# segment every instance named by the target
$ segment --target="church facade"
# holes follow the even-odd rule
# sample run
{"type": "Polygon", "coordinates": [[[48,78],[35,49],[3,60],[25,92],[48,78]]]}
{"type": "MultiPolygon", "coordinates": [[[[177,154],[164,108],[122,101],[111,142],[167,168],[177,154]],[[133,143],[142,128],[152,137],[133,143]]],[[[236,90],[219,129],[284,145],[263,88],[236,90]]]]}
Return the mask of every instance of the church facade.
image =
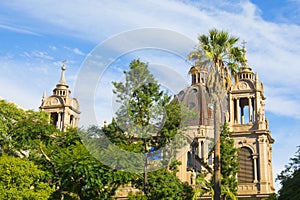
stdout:
{"type": "Polygon", "coordinates": [[[66,67],[63,65],[61,68],[61,76],[60,81],[56,85],[51,96],[47,97],[45,91],[42,98],[42,103],[40,107],[39,107],[41,111],[49,112],[50,116],[49,121],[54,125],[61,131],[65,131],[69,127],[74,128],[78,126],[79,119],[80,113],[79,107],[79,103],[77,99],[70,96],[71,92],[68,85],[67,85],[65,77],[65,73],[66,67]]]}
{"type": "MultiPolygon", "coordinates": [[[[233,134],[232,136],[234,140],[235,146],[239,150],[238,157],[240,168],[238,175],[238,199],[253,200],[264,198],[275,192],[274,186],[272,164],[272,145],[274,141],[268,126],[268,121],[265,115],[265,96],[262,82],[258,79],[258,74],[253,72],[246,61],[240,69],[237,83],[232,86],[227,95],[227,111],[223,113],[223,118],[228,124],[233,134]]],[[[190,123],[186,130],[186,134],[192,142],[189,147],[186,147],[185,152],[178,158],[182,163],[177,174],[182,181],[187,182],[192,185],[195,185],[196,172],[200,172],[203,168],[200,163],[201,159],[209,165],[213,165],[212,156],[207,153],[213,148],[212,142],[214,137],[213,118],[213,102],[209,99],[208,95],[205,91],[205,83],[208,72],[207,67],[191,67],[190,72],[192,79],[192,83],[190,87],[184,89],[176,95],[176,99],[197,113],[197,118],[190,123]]]]}

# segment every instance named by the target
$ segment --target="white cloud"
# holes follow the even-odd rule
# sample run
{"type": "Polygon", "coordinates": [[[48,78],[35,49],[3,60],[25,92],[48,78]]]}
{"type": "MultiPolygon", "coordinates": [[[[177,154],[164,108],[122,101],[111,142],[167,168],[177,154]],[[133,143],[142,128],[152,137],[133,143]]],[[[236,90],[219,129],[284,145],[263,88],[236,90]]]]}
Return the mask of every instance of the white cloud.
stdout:
{"type": "MultiPolygon", "coordinates": [[[[286,95],[284,100],[288,102],[287,107],[276,106],[280,99],[278,95],[270,103],[269,107],[272,112],[293,117],[298,116],[288,107],[299,103],[300,95],[297,91],[300,89],[300,80],[297,75],[300,74],[300,64],[296,62],[300,51],[300,27],[295,24],[278,24],[271,22],[264,21],[261,17],[262,11],[249,1],[244,1],[234,4],[228,1],[199,1],[195,2],[185,1],[170,1],[168,0],[156,2],[150,1],[133,1],[129,2],[111,1],[89,1],[88,5],[85,1],[78,0],[74,2],[59,2],[59,7],[54,1],[44,1],[30,0],[25,3],[20,3],[20,1],[7,1],[1,3],[9,8],[13,8],[27,15],[40,20],[44,24],[38,24],[33,30],[37,29],[43,32],[48,32],[52,34],[57,32],[87,40],[97,42],[101,41],[121,32],[137,28],[154,27],[167,29],[182,33],[195,40],[199,33],[207,33],[209,29],[214,27],[221,28],[247,41],[248,57],[249,63],[253,70],[258,72],[265,85],[281,86],[283,90],[291,91],[286,95]],[[289,99],[290,94],[297,98],[289,99]],[[40,26],[45,27],[41,30],[40,26]]],[[[34,54],[30,53],[24,54],[27,55],[51,59],[45,52],[35,52],[34,54]]],[[[125,41],[112,44],[111,50],[118,50],[122,49],[125,41]]],[[[84,53],[78,48],[64,47],[77,55],[84,55],[84,53]]],[[[130,42],[132,46],[136,46],[135,42],[144,42],[138,37],[126,42],[127,46],[130,42]]],[[[145,37],[148,42],[158,42],[145,37]]],[[[175,43],[182,42],[177,40],[175,43]]]]}
{"type": "Polygon", "coordinates": [[[65,46],[64,48],[68,50],[68,51],[72,51],[71,52],[81,56],[84,56],[85,55],[82,51],[77,48],[72,48],[65,46]]]}
{"type": "Polygon", "coordinates": [[[32,58],[44,59],[48,60],[52,60],[55,59],[51,56],[49,56],[47,52],[34,50],[35,51],[29,52],[23,52],[23,54],[25,57],[32,58]]]}
{"type": "MultiPolygon", "coordinates": [[[[195,39],[199,33],[207,33],[208,29],[215,27],[224,29],[248,42],[247,46],[249,62],[254,71],[258,71],[261,78],[265,84],[280,84],[286,87],[286,89],[295,88],[294,94],[299,89],[300,81],[298,77],[300,70],[299,64],[296,61],[300,51],[300,27],[295,24],[277,24],[265,21],[261,17],[262,11],[249,1],[243,1],[238,3],[226,1],[199,1],[195,2],[185,1],[172,1],[168,0],[156,2],[150,1],[133,1],[129,2],[115,1],[89,1],[89,3],[80,0],[74,1],[47,1],[29,0],[23,1],[9,1],[1,2],[2,5],[37,19],[41,22],[30,28],[36,32],[68,35],[95,42],[99,42],[121,32],[137,28],[152,27],[164,28],[185,34],[189,37],[195,39]]],[[[67,49],[78,55],[85,55],[79,48],[73,48],[67,47],[67,49]]],[[[35,56],[39,57],[52,58],[42,52],[35,52],[35,56]]],[[[282,113],[286,111],[280,107],[273,109],[273,112],[282,113]]],[[[1,25],[2,28],[13,29],[21,26],[16,26],[1,25]]],[[[27,31],[21,28],[14,31],[27,31]]],[[[120,44],[116,44],[115,48],[120,48],[120,44]]]]}
{"type": "Polygon", "coordinates": [[[74,53],[82,56],[85,55],[84,53],[77,48],[74,48],[73,51],[74,53]]]}
{"type": "Polygon", "coordinates": [[[49,48],[54,51],[57,50],[57,47],[52,45],[50,45],[49,48]]]}

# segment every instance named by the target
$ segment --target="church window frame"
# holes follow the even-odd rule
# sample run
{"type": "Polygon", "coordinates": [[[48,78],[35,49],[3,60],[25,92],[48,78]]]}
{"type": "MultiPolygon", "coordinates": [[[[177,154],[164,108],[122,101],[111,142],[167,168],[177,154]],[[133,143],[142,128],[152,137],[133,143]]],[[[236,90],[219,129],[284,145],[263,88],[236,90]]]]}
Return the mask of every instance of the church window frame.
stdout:
{"type": "Polygon", "coordinates": [[[238,175],[238,180],[239,184],[249,184],[254,182],[255,180],[255,172],[256,168],[254,165],[253,152],[252,148],[251,148],[247,146],[241,146],[239,150],[238,157],[240,168],[238,175]]]}

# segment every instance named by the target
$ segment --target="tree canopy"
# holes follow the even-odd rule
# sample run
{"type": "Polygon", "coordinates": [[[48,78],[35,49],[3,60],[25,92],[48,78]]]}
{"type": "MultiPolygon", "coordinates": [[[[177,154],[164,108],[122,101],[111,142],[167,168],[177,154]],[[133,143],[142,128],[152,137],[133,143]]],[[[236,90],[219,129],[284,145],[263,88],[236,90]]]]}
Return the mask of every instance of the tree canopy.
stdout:
{"type": "Polygon", "coordinates": [[[294,157],[290,159],[290,161],[288,165],[286,165],[286,168],[278,175],[277,179],[280,183],[282,186],[280,190],[279,191],[279,200],[285,200],[300,199],[300,146],[298,146],[298,150],[296,152],[294,157]]]}
{"type": "Polygon", "coordinates": [[[0,113],[0,125],[1,132],[0,139],[0,148],[1,152],[0,161],[1,180],[0,181],[1,199],[84,199],[110,199],[114,194],[116,189],[121,185],[129,182],[131,175],[127,173],[111,169],[98,161],[90,154],[82,143],[79,137],[81,130],[77,129],[69,129],[65,132],[59,131],[52,125],[47,122],[49,118],[47,113],[22,110],[11,103],[1,100],[0,113]]]}

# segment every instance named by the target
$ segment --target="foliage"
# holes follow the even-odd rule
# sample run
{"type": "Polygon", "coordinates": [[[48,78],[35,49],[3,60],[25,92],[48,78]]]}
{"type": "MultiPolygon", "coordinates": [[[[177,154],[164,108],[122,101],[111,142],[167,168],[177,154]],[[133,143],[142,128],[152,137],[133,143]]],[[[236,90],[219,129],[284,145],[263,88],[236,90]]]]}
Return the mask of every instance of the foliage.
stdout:
{"type": "Polygon", "coordinates": [[[160,86],[149,71],[147,64],[138,60],[134,60],[130,63],[128,71],[124,71],[125,77],[125,82],[113,82],[115,88],[113,92],[117,95],[116,102],[120,104],[118,112],[116,114],[116,118],[112,120],[112,123],[102,129],[102,131],[114,145],[116,145],[122,149],[130,152],[139,153],[147,153],[151,147],[152,151],[160,150],[172,141],[173,146],[167,149],[169,152],[164,152],[164,161],[169,162],[163,164],[166,165],[170,164],[172,159],[165,158],[167,156],[173,159],[177,149],[184,145],[184,139],[180,135],[180,127],[187,116],[184,110],[181,106],[179,102],[171,101],[171,97],[165,94],[164,91],[160,90],[160,86]]]}
{"type": "Polygon", "coordinates": [[[194,65],[198,66],[210,64],[212,68],[219,72],[220,76],[222,77],[225,88],[228,90],[232,83],[232,76],[237,82],[237,75],[239,68],[239,63],[245,63],[245,58],[242,53],[242,51],[239,47],[235,46],[239,38],[231,36],[225,31],[219,31],[216,29],[211,29],[208,35],[201,34],[198,38],[199,44],[196,49],[189,54],[189,59],[196,61],[194,65]]]}
{"type": "MultiPolygon", "coordinates": [[[[18,161],[18,166],[22,167],[23,172],[28,173],[28,177],[32,177],[35,179],[29,179],[25,182],[31,185],[23,189],[35,187],[30,190],[32,194],[26,191],[23,191],[24,195],[31,195],[30,198],[25,197],[14,188],[8,190],[4,184],[0,188],[8,192],[2,194],[7,196],[10,191],[14,196],[15,199],[46,199],[41,194],[51,195],[50,199],[110,199],[119,185],[127,183],[131,178],[133,174],[113,170],[102,164],[91,155],[83,145],[79,137],[80,130],[76,129],[69,129],[65,132],[58,131],[55,127],[48,123],[48,117],[47,113],[30,111],[25,111],[16,107],[16,106],[1,100],[0,114],[1,130],[1,136],[0,141],[2,153],[7,153],[8,155],[21,157],[24,159],[15,158],[14,162],[18,161]],[[46,191],[39,195],[39,188],[46,191]],[[56,189],[50,191],[47,187],[56,189]],[[38,196],[41,198],[36,198],[34,195],[38,196]],[[21,163],[26,162],[26,165],[21,163]],[[32,180],[35,180],[33,185],[32,180]]],[[[14,158],[3,154],[0,159],[12,159],[14,158]]],[[[18,183],[22,180],[18,178],[18,183]]],[[[27,176],[22,174],[25,179],[27,176]]]]}
{"type": "Polygon", "coordinates": [[[53,164],[55,169],[58,171],[59,175],[60,190],[66,193],[73,194],[77,194],[80,199],[109,199],[113,195],[115,191],[120,185],[128,182],[126,174],[120,171],[115,171],[105,166],[89,154],[85,147],[78,141],[73,145],[69,146],[66,148],[58,149],[49,156],[53,164]]]}
{"type": "MultiPolygon", "coordinates": [[[[117,115],[116,119],[109,128],[113,128],[117,132],[113,132],[122,138],[126,137],[127,139],[120,143],[126,143],[126,147],[135,140],[134,146],[138,148],[138,151],[146,153],[148,151],[146,146],[158,149],[166,144],[167,141],[176,134],[176,130],[168,129],[171,126],[176,126],[176,123],[170,125],[170,115],[166,115],[172,108],[172,104],[169,104],[170,100],[170,97],[160,90],[160,86],[149,71],[147,64],[138,60],[133,60],[129,66],[129,71],[124,71],[126,82],[113,82],[114,88],[115,86],[114,92],[117,96],[116,102],[120,103],[120,107],[116,115],[117,115]],[[166,122],[169,127],[163,128],[166,122]],[[125,131],[127,135],[124,135],[125,131]]],[[[112,139],[119,138],[114,135],[112,139]]]]}
{"type": "Polygon", "coordinates": [[[1,150],[9,155],[17,155],[23,157],[28,157],[30,152],[37,150],[40,143],[48,144],[50,142],[52,133],[56,132],[56,128],[48,123],[48,114],[43,112],[35,112],[31,110],[24,110],[16,107],[14,104],[1,100],[0,103],[0,144],[1,150]]]}
{"type": "Polygon", "coordinates": [[[49,198],[54,189],[51,188],[48,183],[41,181],[42,177],[45,173],[43,171],[39,170],[37,165],[30,161],[24,160],[3,154],[0,158],[0,199],[19,199],[36,200],[45,199],[45,200],[49,198]]]}
{"type": "Polygon", "coordinates": [[[276,193],[272,193],[274,194],[268,195],[270,196],[261,200],[278,200],[278,195],[276,193]]]}
{"type": "Polygon", "coordinates": [[[228,124],[225,124],[222,129],[220,137],[221,145],[220,154],[221,152],[221,187],[224,187],[223,191],[226,192],[222,194],[223,198],[229,199],[232,198],[227,195],[231,193],[237,196],[237,185],[238,187],[237,178],[237,174],[239,170],[239,164],[237,155],[238,151],[238,149],[234,147],[234,139],[231,137],[232,133],[229,129],[228,124]]]}
{"type": "MultiPolygon", "coordinates": [[[[192,198],[193,194],[193,190],[191,186],[190,186],[186,183],[182,183],[178,178],[176,175],[176,171],[171,171],[165,168],[164,168],[148,173],[148,185],[147,190],[148,188],[148,194],[147,199],[151,200],[155,200],[159,199],[163,200],[166,199],[183,200],[187,200],[192,198]]],[[[135,187],[139,188],[137,189],[142,189],[143,177],[144,176],[140,176],[139,179],[138,179],[134,181],[135,187]]]]}
{"type": "Polygon", "coordinates": [[[278,175],[277,179],[280,183],[282,186],[280,190],[279,191],[279,200],[285,200],[300,199],[300,146],[298,146],[298,150],[296,152],[294,157],[290,159],[290,162],[282,172],[278,175]]]}
{"type": "Polygon", "coordinates": [[[147,200],[147,199],[146,195],[140,192],[138,193],[129,193],[127,197],[128,199],[129,200],[147,200]]]}
{"type": "MultiPolygon", "coordinates": [[[[117,113],[117,118],[112,120],[112,123],[102,129],[103,133],[108,137],[111,142],[124,150],[137,153],[146,153],[149,155],[149,148],[155,151],[160,149],[170,142],[175,142],[174,148],[168,149],[167,155],[174,155],[177,151],[173,149],[179,148],[184,143],[174,139],[178,134],[185,119],[192,117],[181,106],[177,101],[170,101],[171,97],[167,96],[164,92],[160,90],[160,86],[148,69],[148,65],[138,60],[134,60],[129,64],[130,70],[124,72],[126,78],[126,82],[113,82],[115,89],[114,91],[117,96],[117,102],[121,104],[117,113]]],[[[192,188],[186,184],[180,182],[176,175],[176,171],[178,162],[172,162],[167,159],[169,163],[163,163],[168,167],[147,173],[147,189],[148,193],[147,199],[190,199],[193,194],[192,188]]],[[[139,174],[138,177],[132,179],[133,185],[140,189],[144,189],[143,182],[144,178],[143,174],[139,174]]],[[[139,194],[129,194],[130,198],[144,199],[146,196],[139,194]]],[[[117,153],[112,151],[110,155],[114,155],[117,153]]],[[[147,166],[151,169],[151,164],[147,166]]]]}

